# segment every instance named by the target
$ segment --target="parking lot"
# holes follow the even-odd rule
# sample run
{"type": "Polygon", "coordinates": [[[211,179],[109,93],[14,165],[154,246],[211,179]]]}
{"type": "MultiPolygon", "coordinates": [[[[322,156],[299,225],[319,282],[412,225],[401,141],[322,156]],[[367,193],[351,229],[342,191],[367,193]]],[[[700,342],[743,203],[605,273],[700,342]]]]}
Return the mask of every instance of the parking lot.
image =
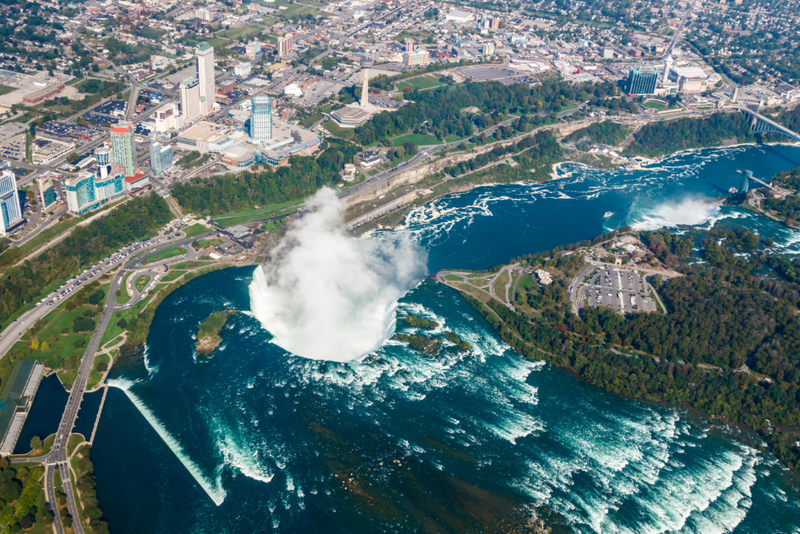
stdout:
{"type": "Polygon", "coordinates": [[[37,132],[58,139],[70,139],[85,140],[102,135],[102,131],[95,129],[83,127],[72,123],[60,121],[49,121],[35,127],[37,132]]]}
{"type": "Polygon", "coordinates": [[[578,298],[581,307],[588,305],[593,307],[604,306],[616,309],[624,313],[657,311],[657,306],[650,294],[650,290],[641,274],[633,270],[620,267],[612,268],[598,267],[589,277],[588,281],[579,289],[578,298]]]}

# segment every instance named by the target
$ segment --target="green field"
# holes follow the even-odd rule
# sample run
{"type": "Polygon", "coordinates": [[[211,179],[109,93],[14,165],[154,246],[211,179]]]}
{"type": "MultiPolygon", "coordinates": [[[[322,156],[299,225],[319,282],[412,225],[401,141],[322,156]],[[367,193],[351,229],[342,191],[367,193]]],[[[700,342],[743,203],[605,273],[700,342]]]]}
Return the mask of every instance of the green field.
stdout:
{"type": "Polygon", "coordinates": [[[186,249],[179,247],[173,247],[160,252],[156,253],[148,257],[141,263],[146,264],[156,262],[161,260],[170,258],[178,256],[186,253],[186,249]]]}
{"type": "Polygon", "coordinates": [[[256,35],[261,31],[261,28],[249,25],[242,26],[221,31],[217,33],[218,36],[230,39],[234,41],[243,40],[256,35]]]}
{"type": "Polygon", "coordinates": [[[198,235],[210,231],[206,227],[200,224],[195,224],[190,227],[182,230],[186,235],[186,237],[193,237],[198,235]]]}
{"type": "MultiPolygon", "coordinates": [[[[108,354],[99,354],[95,356],[86,387],[88,391],[98,385],[104,373],[98,370],[96,366],[100,363],[104,363],[106,366],[110,366],[111,359],[108,354]]],[[[85,436],[88,441],[90,436],[85,436]]]]}
{"type": "Polygon", "coordinates": [[[16,89],[12,87],[1,85],[0,86],[0,95],[4,95],[9,93],[15,91],[16,89]]]}
{"type": "Polygon", "coordinates": [[[300,120],[300,124],[305,128],[309,128],[315,123],[319,120],[323,118],[323,114],[318,112],[311,115],[300,120]]]}
{"type": "Polygon", "coordinates": [[[441,142],[434,136],[422,134],[412,134],[406,134],[392,139],[392,146],[398,146],[406,142],[410,142],[416,145],[422,146],[425,145],[435,145],[441,142]]]}
{"type": "Polygon", "coordinates": [[[299,4],[292,4],[280,1],[269,4],[265,4],[269,7],[272,7],[279,11],[274,14],[282,15],[286,17],[291,17],[308,14],[317,15],[320,11],[310,6],[299,4]],[[286,7],[286,10],[280,10],[280,7],[286,7]]]}
{"type": "Polygon", "coordinates": [[[662,103],[654,101],[649,101],[644,103],[644,107],[658,110],[662,110],[667,108],[667,106],[662,103]]]}
{"type": "Polygon", "coordinates": [[[329,120],[323,123],[323,127],[328,130],[331,134],[345,139],[352,138],[354,134],[353,129],[347,128],[342,128],[336,124],[333,120],[329,120]]]}
{"type": "Polygon", "coordinates": [[[134,285],[137,291],[140,292],[146,287],[149,282],[150,282],[151,278],[149,275],[145,275],[137,278],[134,285]]]}
{"type": "Polygon", "coordinates": [[[412,90],[417,89],[423,90],[445,85],[439,81],[438,78],[431,76],[421,76],[419,77],[413,78],[397,82],[396,87],[399,90],[404,90],[408,88],[412,90]]]}
{"type": "Polygon", "coordinates": [[[168,274],[162,278],[163,283],[164,282],[171,282],[184,275],[186,271],[173,271],[168,274]]]}
{"type": "Polygon", "coordinates": [[[127,281],[130,273],[124,275],[120,285],[119,294],[116,299],[116,303],[122,305],[120,304],[125,304],[130,301],[131,298],[127,291],[127,281]]]}
{"type": "Polygon", "coordinates": [[[214,218],[217,223],[223,227],[227,227],[245,223],[257,220],[265,219],[286,214],[297,210],[304,202],[292,201],[268,205],[257,209],[253,208],[232,212],[225,213],[214,218]]]}

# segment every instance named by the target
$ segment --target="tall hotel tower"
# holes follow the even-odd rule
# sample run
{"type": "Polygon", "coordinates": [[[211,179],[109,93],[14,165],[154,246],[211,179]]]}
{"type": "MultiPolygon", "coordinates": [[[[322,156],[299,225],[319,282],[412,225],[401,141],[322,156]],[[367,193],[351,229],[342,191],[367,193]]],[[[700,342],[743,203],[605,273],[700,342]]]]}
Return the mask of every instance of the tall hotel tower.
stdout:
{"type": "Polygon", "coordinates": [[[197,75],[199,87],[199,93],[201,104],[201,111],[203,115],[208,115],[213,109],[213,105],[215,101],[214,53],[214,49],[206,43],[201,43],[196,50],[196,57],[197,75]]]}

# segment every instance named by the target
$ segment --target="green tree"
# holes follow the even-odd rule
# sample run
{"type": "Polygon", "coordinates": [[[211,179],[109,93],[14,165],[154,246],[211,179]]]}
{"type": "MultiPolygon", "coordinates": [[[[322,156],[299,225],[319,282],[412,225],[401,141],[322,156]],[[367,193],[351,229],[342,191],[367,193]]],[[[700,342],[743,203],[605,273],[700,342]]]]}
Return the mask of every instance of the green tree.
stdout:
{"type": "Polygon", "coordinates": [[[43,449],[43,444],[42,440],[39,436],[35,436],[31,438],[30,445],[30,446],[32,450],[39,450],[43,449]]]}

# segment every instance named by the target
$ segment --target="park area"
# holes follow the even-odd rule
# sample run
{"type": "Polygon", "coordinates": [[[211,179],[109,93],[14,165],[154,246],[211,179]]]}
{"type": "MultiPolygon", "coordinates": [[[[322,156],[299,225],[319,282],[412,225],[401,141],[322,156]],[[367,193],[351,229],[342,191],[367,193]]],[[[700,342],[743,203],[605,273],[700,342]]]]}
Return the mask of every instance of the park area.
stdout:
{"type": "Polygon", "coordinates": [[[428,76],[426,75],[399,81],[396,85],[398,90],[424,90],[445,85],[435,76],[428,76]]]}

